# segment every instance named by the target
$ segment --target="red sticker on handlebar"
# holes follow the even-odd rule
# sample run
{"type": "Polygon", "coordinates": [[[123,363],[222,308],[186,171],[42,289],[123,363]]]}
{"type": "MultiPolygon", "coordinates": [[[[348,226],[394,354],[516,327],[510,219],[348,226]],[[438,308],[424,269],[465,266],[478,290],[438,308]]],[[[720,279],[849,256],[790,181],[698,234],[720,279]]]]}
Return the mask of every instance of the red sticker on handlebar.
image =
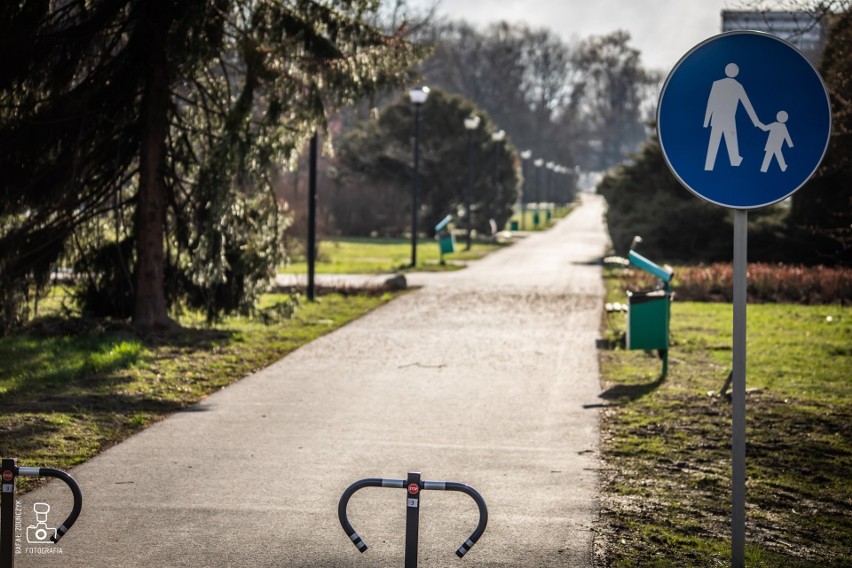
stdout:
{"type": "Polygon", "coordinates": [[[415,483],[413,483],[408,486],[408,492],[413,495],[417,494],[419,490],[419,486],[415,483]]]}

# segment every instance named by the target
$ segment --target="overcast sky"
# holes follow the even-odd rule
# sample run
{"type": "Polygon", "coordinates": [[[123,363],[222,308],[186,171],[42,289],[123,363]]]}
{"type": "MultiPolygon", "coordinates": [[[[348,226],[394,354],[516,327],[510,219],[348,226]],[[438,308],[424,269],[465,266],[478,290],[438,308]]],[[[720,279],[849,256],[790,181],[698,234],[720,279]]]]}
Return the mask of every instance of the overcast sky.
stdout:
{"type": "MultiPolygon", "coordinates": [[[[464,19],[479,26],[496,21],[524,22],[534,28],[547,27],[568,41],[583,39],[592,35],[603,35],[618,29],[627,30],[632,36],[631,46],[641,50],[643,63],[646,68],[668,72],[681,57],[696,44],[721,32],[721,10],[742,8],[744,0],[439,0],[439,14],[455,19],[464,19]]],[[[433,4],[432,0],[413,0],[412,4],[422,6],[433,4]]]]}

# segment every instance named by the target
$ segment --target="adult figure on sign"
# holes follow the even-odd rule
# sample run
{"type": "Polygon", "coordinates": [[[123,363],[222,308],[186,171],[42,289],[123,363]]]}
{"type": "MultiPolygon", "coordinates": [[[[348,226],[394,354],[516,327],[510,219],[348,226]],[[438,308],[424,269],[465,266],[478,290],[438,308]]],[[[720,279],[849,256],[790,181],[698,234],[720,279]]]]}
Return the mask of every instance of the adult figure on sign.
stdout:
{"type": "Polygon", "coordinates": [[[739,166],[743,159],[739,152],[737,134],[736,113],[741,103],[755,127],[766,129],[758,118],[742,84],[735,79],[739,72],[738,66],[734,63],[728,63],[725,68],[726,78],[714,81],[708,98],[704,121],[704,128],[711,127],[711,132],[705,162],[705,171],[713,171],[719,146],[724,135],[729,159],[731,166],[739,166]]]}

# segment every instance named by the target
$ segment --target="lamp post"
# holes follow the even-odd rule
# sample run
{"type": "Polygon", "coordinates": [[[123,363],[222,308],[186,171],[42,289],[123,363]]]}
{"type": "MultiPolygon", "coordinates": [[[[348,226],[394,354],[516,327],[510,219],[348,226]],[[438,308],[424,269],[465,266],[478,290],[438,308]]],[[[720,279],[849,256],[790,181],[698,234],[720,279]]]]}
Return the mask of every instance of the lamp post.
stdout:
{"type": "Polygon", "coordinates": [[[565,185],[564,176],[566,169],[561,165],[557,164],[554,169],[555,176],[554,199],[556,208],[557,206],[565,202],[565,194],[564,189],[565,185]]]}
{"type": "Polygon", "coordinates": [[[525,213],[526,209],[527,187],[528,182],[527,175],[527,162],[531,157],[532,151],[528,149],[521,152],[520,156],[522,160],[522,174],[524,181],[521,190],[520,200],[521,210],[521,220],[520,227],[523,232],[525,229],[525,213]]]}
{"type": "Polygon", "coordinates": [[[580,165],[575,165],[574,170],[574,179],[573,186],[571,190],[571,202],[573,202],[577,195],[582,189],[581,182],[582,175],[582,171],[580,165]]]}
{"type": "Polygon", "coordinates": [[[316,184],[317,178],[318,142],[318,133],[315,131],[311,139],[309,148],[309,196],[308,219],[308,233],[307,252],[308,274],[307,296],[309,301],[313,302],[315,299],[315,269],[317,248],[316,247],[316,220],[317,198],[316,184]]]}
{"type": "Polygon", "coordinates": [[[562,198],[565,205],[571,202],[572,184],[572,170],[564,166],[560,166],[560,173],[562,174],[561,183],[563,184],[562,193],[562,198]]]}
{"type": "Polygon", "coordinates": [[[480,117],[477,115],[472,115],[464,119],[464,125],[468,133],[468,180],[465,209],[466,217],[466,250],[470,250],[472,245],[472,199],[473,177],[473,163],[474,157],[472,140],[473,138],[473,132],[480,126],[480,117]]]}
{"type": "Polygon", "coordinates": [[[544,160],[540,158],[534,161],[533,163],[536,169],[535,193],[536,195],[536,208],[533,219],[534,225],[534,229],[538,227],[540,220],[540,208],[542,191],[541,190],[541,179],[540,175],[542,167],[544,164],[544,160]]]}
{"type": "MultiPolygon", "coordinates": [[[[493,207],[494,203],[497,199],[498,193],[498,153],[499,145],[505,138],[506,133],[503,129],[492,134],[493,150],[493,194],[491,199],[489,202],[488,215],[490,224],[492,223],[493,215],[493,207]]],[[[496,229],[496,224],[491,226],[493,235],[496,229]]]]}
{"type": "Polygon", "coordinates": [[[411,268],[416,267],[417,228],[418,217],[419,177],[419,129],[420,107],[426,102],[429,92],[429,87],[424,87],[409,89],[409,97],[415,108],[413,166],[413,185],[412,208],[411,260],[411,268]]]}
{"type": "Polygon", "coordinates": [[[545,193],[547,202],[547,222],[552,218],[553,200],[552,202],[554,189],[553,186],[554,178],[553,174],[556,164],[550,160],[545,166],[548,171],[546,174],[546,181],[545,185],[546,189],[545,193]]]}
{"type": "Polygon", "coordinates": [[[561,167],[559,164],[555,164],[552,170],[553,175],[552,194],[552,200],[554,208],[554,211],[560,201],[561,195],[560,196],[561,186],[561,180],[560,176],[561,172],[561,167]]]}

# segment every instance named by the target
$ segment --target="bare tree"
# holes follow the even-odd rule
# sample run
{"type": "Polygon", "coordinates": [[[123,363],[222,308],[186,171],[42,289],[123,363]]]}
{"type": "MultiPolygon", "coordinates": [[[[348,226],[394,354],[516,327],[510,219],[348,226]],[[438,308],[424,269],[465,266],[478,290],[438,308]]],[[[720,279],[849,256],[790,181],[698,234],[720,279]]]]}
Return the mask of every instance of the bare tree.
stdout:
{"type": "Polygon", "coordinates": [[[655,82],[655,76],[645,71],[641,64],[639,51],[629,46],[630,34],[624,31],[617,31],[608,35],[590,38],[582,43],[576,57],[576,63],[583,78],[580,88],[582,92],[580,114],[588,124],[587,131],[590,137],[591,153],[596,159],[595,169],[605,169],[623,161],[626,155],[635,150],[646,137],[642,110],[646,89],[655,82]]]}

